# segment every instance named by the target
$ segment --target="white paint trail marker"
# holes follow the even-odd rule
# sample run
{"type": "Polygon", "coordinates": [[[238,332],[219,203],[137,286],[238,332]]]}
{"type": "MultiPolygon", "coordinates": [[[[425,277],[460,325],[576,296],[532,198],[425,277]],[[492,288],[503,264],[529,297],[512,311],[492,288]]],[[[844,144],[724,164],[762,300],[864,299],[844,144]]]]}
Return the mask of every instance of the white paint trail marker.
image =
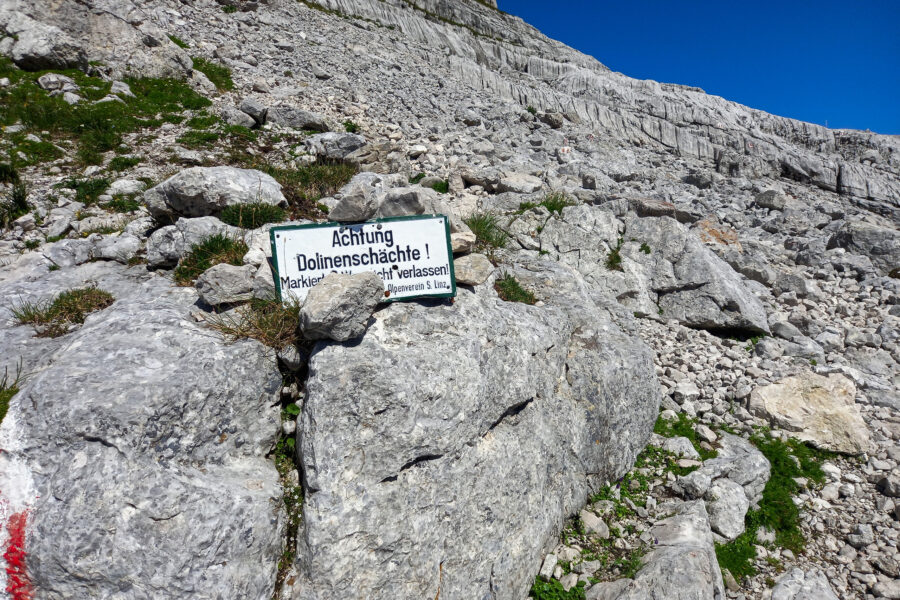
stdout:
{"type": "Polygon", "coordinates": [[[385,281],[385,302],[425,297],[448,298],[456,296],[456,289],[448,220],[442,215],[389,218],[354,224],[338,224],[334,223],[273,227],[270,233],[276,288],[282,301],[294,300],[303,301],[311,288],[330,272],[350,274],[373,271],[385,281]]]}

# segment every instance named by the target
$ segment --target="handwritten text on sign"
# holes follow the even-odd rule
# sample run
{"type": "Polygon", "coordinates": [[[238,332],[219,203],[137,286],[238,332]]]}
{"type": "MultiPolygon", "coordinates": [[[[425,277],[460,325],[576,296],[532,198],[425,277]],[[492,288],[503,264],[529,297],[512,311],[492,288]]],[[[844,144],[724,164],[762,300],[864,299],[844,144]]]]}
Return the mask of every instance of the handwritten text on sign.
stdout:
{"type": "Polygon", "coordinates": [[[449,238],[449,227],[445,216],[406,217],[349,225],[334,224],[275,227],[270,232],[274,262],[277,269],[275,278],[282,300],[294,299],[302,301],[310,289],[328,274],[334,272],[350,274],[371,271],[379,275],[385,282],[385,300],[392,300],[427,296],[438,297],[450,297],[455,295],[455,284],[449,238]]]}

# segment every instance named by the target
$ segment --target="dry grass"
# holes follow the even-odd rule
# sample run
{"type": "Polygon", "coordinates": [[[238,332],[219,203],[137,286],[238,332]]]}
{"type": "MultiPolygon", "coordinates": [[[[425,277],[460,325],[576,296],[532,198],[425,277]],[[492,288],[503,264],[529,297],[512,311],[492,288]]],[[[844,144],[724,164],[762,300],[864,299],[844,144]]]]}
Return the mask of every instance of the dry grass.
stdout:
{"type": "Polygon", "coordinates": [[[72,325],[83,323],[87,314],[100,310],[109,306],[114,302],[114,297],[107,292],[94,287],[88,287],[64,291],[49,302],[32,302],[24,301],[12,307],[12,313],[19,323],[33,325],[38,331],[38,337],[58,337],[68,332],[72,325]]]}
{"type": "Polygon", "coordinates": [[[254,299],[230,312],[211,316],[206,321],[231,342],[243,339],[255,339],[267,346],[279,350],[299,341],[298,325],[300,305],[296,302],[284,304],[274,297],[269,299],[254,299]]]}

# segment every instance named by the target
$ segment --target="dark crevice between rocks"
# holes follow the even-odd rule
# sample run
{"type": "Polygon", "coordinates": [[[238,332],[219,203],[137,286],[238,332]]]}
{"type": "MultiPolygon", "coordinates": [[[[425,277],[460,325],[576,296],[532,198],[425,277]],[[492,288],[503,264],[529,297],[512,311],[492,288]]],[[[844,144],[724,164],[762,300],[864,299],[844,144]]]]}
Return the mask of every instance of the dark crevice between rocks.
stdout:
{"type": "Polygon", "coordinates": [[[502,423],[503,421],[520,413],[529,405],[534,401],[534,397],[509,407],[489,428],[488,431],[492,431],[502,423]]]}
{"type": "Polygon", "coordinates": [[[439,459],[443,457],[443,454],[425,454],[427,455],[422,455],[408,462],[401,467],[397,475],[389,476],[381,480],[381,483],[396,481],[401,473],[422,463],[439,459]]]}

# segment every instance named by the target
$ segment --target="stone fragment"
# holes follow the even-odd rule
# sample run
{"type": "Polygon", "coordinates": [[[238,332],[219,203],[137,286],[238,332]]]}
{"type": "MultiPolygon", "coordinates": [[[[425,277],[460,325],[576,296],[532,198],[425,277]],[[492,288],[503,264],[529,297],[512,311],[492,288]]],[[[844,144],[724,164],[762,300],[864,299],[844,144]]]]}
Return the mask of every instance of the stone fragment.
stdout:
{"type": "Polygon", "coordinates": [[[454,271],[457,283],[467,285],[479,285],[488,279],[493,272],[495,267],[488,258],[481,254],[471,254],[459,257],[454,260],[454,271]]]}
{"type": "Polygon", "coordinates": [[[543,186],[543,182],[537,177],[523,173],[513,173],[506,176],[501,179],[496,189],[500,192],[510,192],[522,194],[534,193],[540,190],[543,186]]]}
{"type": "Polygon", "coordinates": [[[714,481],[704,496],[708,510],[711,529],[728,540],[732,540],[739,536],[744,530],[744,520],[749,507],[749,502],[742,486],[726,478],[721,478],[714,481]]]}
{"type": "Polygon", "coordinates": [[[287,106],[276,106],[268,109],[266,116],[266,123],[301,130],[311,130],[321,132],[326,132],[330,129],[323,116],[305,110],[287,106]]]}
{"type": "Polygon", "coordinates": [[[223,166],[217,167],[195,167],[184,170],[145,192],[144,200],[151,215],[162,218],[169,218],[173,216],[200,217],[210,215],[217,215],[226,207],[240,204],[259,203],[274,205],[281,205],[286,203],[279,183],[272,177],[260,171],[223,166]]]}
{"type": "Polygon", "coordinates": [[[213,266],[200,275],[195,282],[195,287],[205,303],[211,306],[216,306],[224,304],[228,304],[250,300],[253,294],[253,278],[257,268],[252,265],[235,266],[230,264],[222,263],[213,266]]]}
{"type": "Polygon", "coordinates": [[[806,372],[802,374],[785,378],[766,386],[756,388],[751,395],[748,408],[752,414],[768,420],[774,425],[793,433],[796,437],[823,449],[850,454],[859,454],[870,449],[870,436],[868,428],[855,404],[856,388],[852,381],[840,374],[833,374],[826,376],[806,372]]]}
{"type": "Polygon", "coordinates": [[[300,329],[304,337],[311,340],[328,339],[342,342],[360,337],[364,334],[373,311],[384,296],[384,283],[376,273],[366,272],[352,275],[333,273],[328,275],[308,292],[300,312],[300,329]]]}
{"type": "Polygon", "coordinates": [[[366,139],[360,135],[350,133],[328,132],[311,136],[303,141],[308,152],[322,159],[333,160],[343,160],[350,154],[362,148],[366,143],[366,139]]]}

